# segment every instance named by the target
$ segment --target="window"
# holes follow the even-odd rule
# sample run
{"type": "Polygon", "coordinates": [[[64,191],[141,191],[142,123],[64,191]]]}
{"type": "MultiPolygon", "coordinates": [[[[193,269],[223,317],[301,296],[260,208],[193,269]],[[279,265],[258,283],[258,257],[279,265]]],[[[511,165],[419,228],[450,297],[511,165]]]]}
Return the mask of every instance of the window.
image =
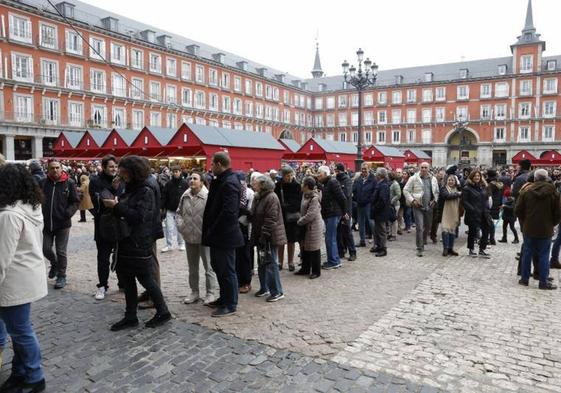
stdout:
{"type": "Polygon", "coordinates": [[[490,105],[482,105],[480,109],[480,116],[481,120],[490,120],[491,118],[491,109],[490,105]]]}
{"type": "Polygon", "coordinates": [[[112,94],[115,96],[122,97],[126,97],[126,83],[125,78],[121,75],[113,72],[112,77],[112,94]]]}
{"type": "Polygon", "coordinates": [[[432,139],[432,130],[423,130],[422,133],[422,143],[425,144],[430,144],[432,139]]]}
{"type": "Polygon", "coordinates": [[[252,80],[248,79],[245,79],[245,94],[248,95],[252,95],[252,80]]]}
{"type": "Polygon", "coordinates": [[[494,130],[494,141],[497,142],[504,142],[505,140],[505,128],[503,127],[496,127],[494,130]]]}
{"type": "Polygon", "coordinates": [[[457,100],[468,100],[469,98],[469,86],[465,85],[463,85],[457,87],[457,100]]]}
{"type": "Polygon", "coordinates": [[[399,130],[396,130],[392,131],[392,143],[395,144],[399,144],[401,141],[401,133],[399,130]]]}
{"type": "Polygon", "coordinates": [[[262,97],[263,95],[263,87],[262,83],[258,82],[256,82],[255,85],[255,93],[257,97],[262,97]]]}
{"type": "Polygon", "coordinates": [[[214,86],[218,86],[218,73],[216,69],[209,68],[208,71],[208,81],[209,85],[214,86]]]}
{"type": "Polygon", "coordinates": [[[358,112],[352,112],[351,115],[351,125],[354,126],[358,126],[358,112]]]}
{"type": "Polygon", "coordinates": [[[530,80],[524,80],[520,81],[520,95],[523,96],[528,96],[532,94],[532,81],[530,80]]]}
{"type": "Polygon", "coordinates": [[[425,72],[424,81],[427,82],[432,82],[433,80],[433,73],[431,72],[427,72],[426,74],[425,72]]]}
{"type": "Polygon", "coordinates": [[[144,99],[144,83],[143,79],[137,78],[132,78],[131,83],[131,97],[135,99],[144,99]]]}
{"type": "Polygon", "coordinates": [[[153,101],[161,101],[161,87],[159,82],[154,81],[150,81],[149,89],[150,99],[153,101]]]}
{"type": "Polygon", "coordinates": [[[231,129],[232,127],[232,125],[230,121],[224,120],[222,122],[222,127],[225,128],[231,129]]]}
{"type": "Polygon", "coordinates": [[[107,118],[106,107],[103,105],[92,105],[92,117],[91,122],[92,120],[93,125],[101,127],[106,127],[107,123],[107,118]]]}
{"type": "Polygon", "coordinates": [[[546,64],[546,70],[549,71],[554,71],[556,70],[557,62],[556,60],[548,60],[546,64]]]}
{"type": "Polygon", "coordinates": [[[90,38],[89,42],[91,47],[90,48],[90,58],[95,59],[101,60],[105,60],[106,55],[105,48],[105,40],[101,38],[90,36],[90,38]]]}
{"type": "Polygon", "coordinates": [[[392,104],[401,104],[402,102],[402,92],[400,91],[393,91],[392,94],[392,104]]]}
{"type": "Polygon", "coordinates": [[[520,72],[523,73],[529,73],[533,72],[533,56],[531,55],[523,55],[525,56],[521,56],[520,63],[520,72]]]}
{"type": "Polygon", "coordinates": [[[106,81],[105,72],[101,70],[91,69],[90,70],[90,89],[92,92],[96,92],[105,94],[106,92],[106,81]]]}
{"type": "Polygon", "coordinates": [[[168,113],[166,117],[166,127],[169,128],[175,128],[177,125],[177,115],[174,113],[168,113]]]}
{"type": "Polygon", "coordinates": [[[436,122],[445,122],[445,108],[441,107],[439,107],[435,109],[435,116],[436,122]]]}
{"type": "Polygon", "coordinates": [[[208,105],[208,109],[212,111],[218,111],[219,109],[219,104],[218,95],[214,93],[209,93],[208,105]]]}
{"type": "Polygon", "coordinates": [[[386,111],[378,111],[378,123],[381,124],[386,124],[387,122],[386,111]]]}
{"type": "MultiPolygon", "coordinates": [[[[230,89],[230,74],[228,73],[222,72],[221,77],[221,87],[225,89],[230,89]]],[[[268,88],[270,88],[269,85],[268,88]]],[[[270,98],[272,97],[267,97],[270,98]]]]}
{"type": "Polygon", "coordinates": [[[347,113],[345,112],[338,114],[338,122],[339,126],[347,126],[347,113]]]}
{"type": "Polygon", "coordinates": [[[205,109],[205,93],[202,91],[196,91],[195,94],[195,101],[194,106],[198,109],[205,109]]]}
{"type": "Polygon", "coordinates": [[[544,102],[543,113],[543,117],[550,118],[552,118],[556,116],[556,101],[546,101],[544,102]]]}
{"type": "MultiPolygon", "coordinates": [[[[238,98],[235,98],[233,101],[233,113],[237,115],[242,115],[242,100],[238,98]]],[[[275,119],[273,120],[277,120],[279,119],[275,119]]],[[[274,109],[276,109],[275,107],[274,109]]],[[[275,117],[274,115],[273,117],[275,117]]]]}
{"type": "Polygon", "coordinates": [[[489,83],[485,84],[482,84],[480,88],[480,98],[490,98],[492,97],[491,88],[491,84],[487,84],[489,83]]]}
{"type": "Polygon", "coordinates": [[[416,134],[415,130],[408,130],[407,133],[407,143],[415,143],[416,141],[416,134]]]}
{"type": "Polygon", "coordinates": [[[524,119],[529,119],[531,115],[531,107],[530,103],[520,103],[519,106],[519,118],[524,119]]]}
{"type": "Polygon", "coordinates": [[[159,112],[151,112],[150,115],[150,125],[153,126],[160,127],[161,125],[161,113],[159,112]]]}
{"type": "Polygon", "coordinates": [[[495,83],[495,97],[500,98],[508,97],[509,91],[509,87],[508,83],[505,82],[495,83]]]}
{"type": "Polygon", "coordinates": [[[256,103],[255,108],[255,117],[261,119],[264,117],[263,105],[259,103],[256,103]]]}
{"type": "Polygon", "coordinates": [[[323,109],[323,98],[321,97],[316,97],[315,100],[315,108],[316,110],[320,110],[323,109]]]}
{"type": "Polygon", "coordinates": [[[505,120],[506,118],[506,104],[497,104],[499,105],[495,105],[495,119],[498,120],[505,120]]]}
{"type": "Polygon", "coordinates": [[[341,95],[339,96],[338,97],[338,108],[342,109],[343,108],[347,108],[348,102],[348,96],[346,95],[341,95]]]}
{"type": "Polygon", "coordinates": [[[67,64],[65,72],[66,73],[65,78],[65,84],[66,88],[80,90],[84,87],[83,86],[82,67],[74,65],[67,64]]]}
{"type": "Polygon", "coordinates": [[[330,110],[335,108],[335,97],[331,96],[326,98],[326,109],[330,110]]]}
{"type": "Polygon", "coordinates": [[[555,127],[551,125],[546,125],[543,127],[543,131],[542,140],[545,141],[550,142],[554,141],[555,137],[555,127]]]}
{"type": "Polygon", "coordinates": [[[195,76],[196,82],[200,83],[204,83],[205,82],[204,75],[204,67],[201,65],[196,65],[196,74],[195,76]]]}
{"type": "Polygon", "coordinates": [[[518,142],[529,142],[530,140],[530,127],[524,126],[523,127],[519,127],[518,140],[518,142]]]}
{"type": "Polygon", "coordinates": [[[191,63],[189,62],[182,62],[181,65],[181,78],[184,80],[188,80],[188,81],[192,79],[192,74],[191,63]]]}
{"type": "Polygon", "coordinates": [[[68,107],[69,125],[75,127],[82,127],[84,118],[84,108],[82,103],[74,102],[69,102],[68,107]]]}
{"type": "Polygon", "coordinates": [[[126,127],[126,117],[125,109],[123,108],[113,108],[113,112],[112,123],[113,126],[118,128],[122,128],[126,127]]]}
{"type": "Polygon", "coordinates": [[[464,121],[469,119],[468,112],[468,108],[465,106],[460,106],[456,108],[456,119],[460,121],[464,121]]]}
{"type": "Polygon", "coordinates": [[[83,54],[83,45],[81,37],[75,32],[75,31],[67,29],[66,32],[66,52],[74,54],[81,55],[83,54]]]}
{"type": "Polygon", "coordinates": [[[10,29],[9,30],[11,40],[14,40],[27,43],[32,43],[32,29],[31,20],[27,17],[11,14],[9,16],[10,29]]]}
{"type": "Polygon", "coordinates": [[[507,71],[507,66],[505,65],[499,65],[498,68],[498,74],[501,75],[505,75],[507,71]]]}
{"type": "Polygon", "coordinates": [[[166,70],[167,76],[176,77],[177,75],[177,60],[173,58],[166,58],[166,70]]]}
{"type": "Polygon", "coordinates": [[[358,131],[357,133],[356,131],[352,133],[352,138],[354,144],[355,142],[355,145],[358,141],[358,131]]]}
{"type": "Polygon", "coordinates": [[[374,123],[373,112],[367,111],[369,112],[364,112],[364,125],[369,126],[373,125],[374,123]]]}
{"type": "Polygon", "coordinates": [[[272,99],[272,90],[271,86],[267,85],[265,85],[265,95],[266,99],[272,99]]]}
{"type": "Polygon", "coordinates": [[[150,53],[149,58],[150,59],[149,66],[149,71],[152,72],[156,73],[160,73],[162,72],[161,67],[161,58],[160,54],[150,53]]]}
{"type": "Polygon", "coordinates": [[[372,142],[372,132],[370,131],[366,131],[364,135],[364,139],[367,144],[371,144],[372,142]]]}
{"type": "Polygon", "coordinates": [[[417,91],[413,89],[409,89],[411,90],[407,90],[407,103],[415,103],[416,101],[416,93],[417,91]]]}
{"type": "Polygon", "coordinates": [[[122,65],[126,65],[125,52],[125,46],[121,44],[112,42],[111,45],[111,62],[115,64],[122,65]]]}
{"type": "Polygon", "coordinates": [[[416,109],[408,109],[407,112],[407,123],[413,124],[411,123],[416,123],[416,116],[417,112],[416,109]]]}
{"type": "Polygon", "coordinates": [[[177,104],[177,87],[174,85],[167,85],[166,88],[166,102],[169,104],[173,104],[173,105],[177,104]]]}
{"type": "Polygon", "coordinates": [[[45,60],[41,60],[41,69],[42,83],[49,86],[58,86],[58,63],[55,61],[45,60]]]}
{"type": "Polygon", "coordinates": [[[139,49],[134,48],[132,49],[131,50],[131,59],[130,64],[131,62],[131,67],[137,69],[144,69],[144,55],[143,51],[139,49]]]}
{"type": "Polygon", "coordinates": [[[315,115],[314,118],[314,126],[319,127],[323,127],[323,116],[321,115],[315,115]]]}
{"type": "Polygon", "coordinates": [[[422,110],[422,122],[425,123],[430,123],[432,120],[432,109],[430,108],[426,108],[422,110]]]}
{"type": "Polygon", "coordinates": [[[46,98],[45,96],[43,99],[43,115],[42,119],[44,120],[46,124],[55,125],[59,124],[60,118],[60,103],[58,99],[46,98]]]}
{"type": "MultiPolygon", "coordinates": [[[[195,124],[204,125],[206,125],[206,121],[205,119],[200,117],[196,117],[195,122],[195,124]]],[[[216,123],[217,124],[218,124],[217,120],[216,123]]]]}
{"type": "MultiPolygon", "coordinates": [[[[235,76],[234,79],[234,91],[239,92],[241,92],[241,78],[239,76],[235,76]]],[[[278,93],[278,88],[277,90],[277,95],[278,93]]]]}
{"type": "Polygon", "coordinates": [[[373,106],[374,103],[373,98],[373,94],[369,93],[368,94],[364,94],[364,106],[373,106]]]}
{"type": "Polygon", "coordinates": [[[436,101],[443,102],[441,101],[446,101],[446,87],[437,87],[436,90],[436,101]]]}
{"type": "Polygon", "coordinates": [[[549,78],[544,80],[544,86],[543,93],[546,94],[557,94],[557,88],[558,82],[557,78],[549,78]]]}
{"type": "Polygon", "coordinates": [[[469,74],[468,69],[460,69],[460,78],[463,79],[467,79],[468,75],[469,74]]]}
{"type": "Polygon", "coordinates": [[[423,102],[432,102],[433,100],[433,90],[431,89],[423,89],[423,102]]]}
{"type": "Polygon", "coordinates": [[[392,124],[400,124],[401,122],[401,110],[392,110],[392,124]]]}
{"type": "Polygon", "coordinates": [[[378,95],[378,104],[382,105],[386,105],[387,103],[387,93],[385,92],[379,92],[378,95]]]}
{"type": "Polygon", "coordinates": [[[377,134],[377,143],[380,144],[385,144],[386,140],[386,135],[385,131],[378,131],[377,134]]]}
{"type": "MultiPolygon", "coordinates": [[[[245,104],[245,115],[249,117],[253,117],[254,113],[253,112],[253,102],[249,101],[246,101],[245,104]]],[[[289,119],[287,120],[290,121],[290,111],[286,111],[285,109],[285,119],[289,119]],[[287,115],[288,113],[288,117],[287,115]]]]}
{"type": "Polygon", "coordinates": [[[191,107],[192,105],[192,94],[191,89],[187,88],[182,88],[182,105],[186,107],[191,107]]]}
{"type": "Polygon", "coordinates": [[[226,96],[223,96],[222,99],[222,112],[229,113],[231,112],[231,101],[230,97],[226,96]]]}
{"type": "Polygon", "coordinates": [[[132,113],[132,128],[138,130],[143,128],[144,126],[144,111],[142,110],[133,110],[132,113]]]}
{"type": "Polygon", "coordinates": [[[14,80],[26,82],[33,82],[33,60],[31,56],[22,54],[12,53],[12,76],[14,80]]]}
{"type": "Polygon", "coordinates": [[[58,40],[57,27],[53,25],[46,24],[40,21],[40,34],[39,41],[41,46],[45,48],[54,49],[58,49],[58,40]]]}
{"type": "Polygon", "coordinates": [[[347,136],[348,135],[344,132],[340,132],[342,133],[339,133],[339,141],[342,142],[346,142],[347,136]]]}

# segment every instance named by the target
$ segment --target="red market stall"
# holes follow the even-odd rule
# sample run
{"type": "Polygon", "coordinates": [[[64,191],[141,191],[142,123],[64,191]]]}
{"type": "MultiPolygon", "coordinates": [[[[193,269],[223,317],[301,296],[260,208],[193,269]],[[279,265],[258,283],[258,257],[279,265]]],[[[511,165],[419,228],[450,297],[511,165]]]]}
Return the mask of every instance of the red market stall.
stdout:
{"type": "Polygon", "coordinates": [[[59,158],[64,158],[77,157],[81,150],[78,150],[77,147],[81,140],[84,134],[83,132],[79,132],[63,131],[59,135],[54,145],[53,150],[55,156],[59,158]]]}
{"type": "Polygon", "coordinates": [[[524,159],[527,159],[531,161],[532,163],[536,161],[536,157],[534,156],[526,150],[522,150],[512,157],[512,163],[516,164],[520,161],[524,159]]]}
{"type": "Polygon", "coordinates": [[[89,130],[84,133],[82,138],[76,148],[76,149],[82,157],[93,158],[99,157],[102,153],[101,152],[101,147],[106,140],[112,130],[89,130]]]}
{"type": "Polygon", "coordinates": [[[357,146],[352,143],[334,141],[330,141],[315,137],[309,139],[297,152],[285,154],[284,159],[286,161],[311,162],[321,162],[328,165],[334,163],[343,163],[348,168],[354,168],[354,163],[356,159],[357,146]]]}
{"type": "Polygon", "coordinates": [[[405,163],[409,165],[419,165],[424,162],[432,164],[432,158],[428,154],[421,150],[412,148],[413,149],[407,149],[403,151],[405,159],[405,163]]]}
{"type": "Polygon", "coordinates": [[[561,155],[558,151],[552,150],[545,152],[541,154],[540,159],[535,160],[535,164],[533,160],[532,163],[533,165],[546,166],[560,166],[561,164],[561,155]]]}
{"type": "Polygon", "coordinates": [[[293,139],[278,139],[279,143],[285,147],[287,154],[291,154],[296,152],[302,147],[293,139]]]}
{"type": "Polygon", "coordinates": [[[396,148],[388,146],[380,146],[382,145],[374,146],[374,145],[369,148],[363,153],[363,160],[368,163],[375,167],[380,167],[382,166],[391,169],[403,168],[405,165],[405,157],[403,153],[396,148]]]}
{"type": "Polygon", "coordinates": [[[129,154],[135,154],[147,157],[155,158],[168,156],[176,150],[175,148],[169,145],[170,141],[177,132],[177,130],[168,128],[150,126],[150,127],[145,126],[137,135],[133,141],[129,146],[129,154]]]}
{"type": "Polygon", "coordinates": [[[101,147],[102,155],[108,154],[112,154],[118,157],[126,155],[131,154],[131,149],[130,147],[139,134],[140,134],[141,130],[123,129],[119,130],[113,129],[110,133],[105,141],[101,147]]]}

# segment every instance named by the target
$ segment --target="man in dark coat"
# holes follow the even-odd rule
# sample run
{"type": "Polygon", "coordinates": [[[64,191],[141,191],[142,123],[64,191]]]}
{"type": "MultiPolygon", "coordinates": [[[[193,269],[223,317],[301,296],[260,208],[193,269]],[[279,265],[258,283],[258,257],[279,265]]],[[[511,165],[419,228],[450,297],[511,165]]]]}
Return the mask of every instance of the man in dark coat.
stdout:
{"type": "MultiPolygon", "coordinates": [[[[492,200],[492,204],[490,210],[490,215],[493,220],[499,220],[500,216],[500,209],[502,205],[503,194],[504,190],[504,185],[501,181],[497,179],[497,173],[495,169],[490,169],[487,171],[488,195],[492,200]]],[[[496,245],[495,234],[495,226],[493,222],[489,229],[489,245],[496,245]]]]}
{"type": "Polygon", "coordinates": [[[203,245],[210,247],[211,265],[217,276],[220,289],[220,298],[208,304],[208,306],[218,308],[213,312],[212,317],[220,317],[230,315],[236,312],[238,300],[238,284],[236,272],[236,249],[244,244],[243,236],[239,226],[239,216],[241,193],[241,185],[236,175],[230,168],[231,162],[229,155],[224,152],[218,152],[213,155],[212,162],[212,170],[215,177],[211,184],[203,217],[202,238],[203,245]]]}
{"type": "Polygon", "coordinates": [[[529,159],[524,159],[519,162],[517,174],[515,175],[512,186],[512,197],[516,200],[519,195],[521,187],[527,182],[528,176],[531,167],[531,163],[529,159]]]}
{"type": "Polygon", "coordinates": [[[338,251],[340,258],[344,257],[346,250],[349,251],[348,261],[352,261],[356,260],[356,250],[351,230],[352,204],[352,191],[353,183],[351,178],[345,171],[344,164],[340,163],[335,167],[336,178],[340,185],[346,199],[346,203],[345,212],[349,219],[342,218],[339,223],[337,230],[337,237],[338,251]]]}
{"type": "Polygon", "coordinates": [[[173,249],[175,239],[180,250],[185,252],[185,245],[182,235],[178,232],[176,222],[176,213],[181,197],[188,188],[189,186],[187,181],[181,175],[181,168],[178,166],[172,166],[172,178],[164,185],[162,193],[162,208],[165,214],[165,222],[166,230],[165,234],[166,242],[166,246],[160,251],[167,252],[173,249]]]}
{"type": "Polygon", "coordinates": [[[43,254],[50,261],[51,265],[49,273],[49,278],[53,278],[57,277],[54,289],[62,289],[66,284],[67,248],[71,223],[71,219],[78,209],[80,201],[77,191],[76,183],[70,179],[67,173],[63,172],[62,166],[60,162],[56,160],[51,160],[48,165],[48,177],[44,179],[41,185],[42,190],[45,196],[42,208],[44,220],[43,239],[43,254]],[[53,251],[53,244],[55,244],[56,254],[53,251]]]}
{"type": "Polygon", "coordinates": [[[37,184],[39,185],[43,182],[46,177],[40,162],[36,160],[34,160],[30,162],[29,166],[29,170],[37,184]]]}
{"type": "Polygon", "coordinates": [[[369,171],[368,163],[363,163],[361,167],[361,175],[353,182],[353,197],[357,205],[357,213],[360,241],[357,247],[366,247],[366,230],[367,226],[372,234],[373,230],[373,225],[370,219],[370,208],[373,194],[376,184],[375,176],[369,171]]]}
{"type": "Polygon", "coordinates": [[[381,167],[377,169],[376,174],[377,185],[373,194],[371,206],[371,216],[375,222],[374,235],[374,245],[370,252],[374,252],[376,257],[383,257],[387,255],[386,240],[387,242],[386,222],[390,221],[390,206],[391,202],[390,197],[390,187],[389,187],[387,170],[381,167]]]}

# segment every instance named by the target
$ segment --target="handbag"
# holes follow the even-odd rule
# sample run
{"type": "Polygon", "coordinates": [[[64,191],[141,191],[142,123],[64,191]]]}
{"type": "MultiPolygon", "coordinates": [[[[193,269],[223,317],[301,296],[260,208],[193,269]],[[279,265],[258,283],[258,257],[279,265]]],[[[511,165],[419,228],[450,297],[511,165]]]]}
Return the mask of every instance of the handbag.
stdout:
{"type": "Polygon", "coordinates": [[[117,217],[111,212],[106,212],[101,215],[100,220],[100,227],[101,237],[106,240],[114,242],[120,241],[130,236],[131,230],[129,225],[124,218],[117,217]]]}
{"type": "Polygon", "coordinates": [[[270,264],[274,262],[274,260],[272,252],[272,247],[270,241],[266,241],[264,245],[258,245],[258,266],[265,266],[270,264]]]}
{"type": "MultiPolygon", "coordinates": [[[[299,212],[288,212],[286,213],[285,214],[285,219],[286,223],[294,223],[298,221],[298,220],[301,216],[299,212]]],[[[286,206],[285,203],[284,196],[284,192],[281,183],[280,187],[281,197],[282,207],[286,206]]]]}

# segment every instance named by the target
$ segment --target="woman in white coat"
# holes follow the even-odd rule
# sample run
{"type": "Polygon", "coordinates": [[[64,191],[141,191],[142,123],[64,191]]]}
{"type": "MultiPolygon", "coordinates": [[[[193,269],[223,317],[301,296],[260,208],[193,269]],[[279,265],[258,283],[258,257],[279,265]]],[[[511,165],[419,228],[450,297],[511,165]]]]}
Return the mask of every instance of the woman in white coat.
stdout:
{"type": "Polygon", "coordinates": [[[185,304],[191,304],[203,300],[204,304],[208,304],[216,299],[216,294],[218,290],[218,285],[217,278],[210,264],[210,249],[202,244],[202,228],[203,216],[207,200],[208,190],[205,185],[206,181],[200,172],[192,172],[189,178],[189,188],[182,196],[180,200],[176,216],[176,221],[178,230],[182,235],[185,241],[188,265],[189,283],[191,294],[183,300],[185,304]],[[199,265],[202,258],[205,271],[206,285],[206,296],[202,300],[199,293],[199,265]]]}
{"type": "Polygon", "coordinates": [[[45,390],[45,381],[41,363],[41,353],[39,343],[32,326],[30,317],[31,303],[47,295],[46,271],[42,250],[42,240],[43,218],[41,208],[42,193],[31,175],[22,164],[8,164],[0,167],[0,227],[2,231],[0,238],[0,319],[3,324],[2,330],[11,336],[13,347],[12,371],[9,377],[0,388],[0,391],[19,391],[40,392],[45,390]]]}

